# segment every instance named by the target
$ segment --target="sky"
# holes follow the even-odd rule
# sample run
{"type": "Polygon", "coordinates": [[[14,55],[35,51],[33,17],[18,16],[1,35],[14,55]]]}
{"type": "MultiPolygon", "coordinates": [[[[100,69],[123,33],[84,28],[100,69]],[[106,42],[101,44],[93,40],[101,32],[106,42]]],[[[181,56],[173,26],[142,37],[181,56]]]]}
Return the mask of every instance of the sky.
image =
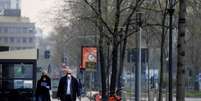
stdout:
{"type": "Polygon", "coordinates": [[[47,13],[52,10],[50,9],[53,8],[55,5],[56,1],[59,1],[57,0],[21,0],[21,4],[22,16],[29,17],[31,21],[32,22],[36,23],[36,26],[41,28],[44,32],[45,35],[48,35],[48,32],[51,31],[51,26],[47,26],[47,24],[45,24],[46,18],[47,20],[49,16],[50,18],[49,14],[47,17],[46,14],[47,13]]]}

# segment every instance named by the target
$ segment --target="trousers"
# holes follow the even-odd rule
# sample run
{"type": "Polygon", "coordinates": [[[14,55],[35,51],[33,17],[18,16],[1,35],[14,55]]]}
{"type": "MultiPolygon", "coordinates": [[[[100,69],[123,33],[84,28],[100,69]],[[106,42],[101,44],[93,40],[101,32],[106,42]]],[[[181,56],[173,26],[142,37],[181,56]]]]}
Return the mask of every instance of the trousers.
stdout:
{"type": "Polygon", "coordinates": [[[61,99],[61,101],[73,101],[71,97],[71,95],[66,95],[64,99],[61,99]]]}

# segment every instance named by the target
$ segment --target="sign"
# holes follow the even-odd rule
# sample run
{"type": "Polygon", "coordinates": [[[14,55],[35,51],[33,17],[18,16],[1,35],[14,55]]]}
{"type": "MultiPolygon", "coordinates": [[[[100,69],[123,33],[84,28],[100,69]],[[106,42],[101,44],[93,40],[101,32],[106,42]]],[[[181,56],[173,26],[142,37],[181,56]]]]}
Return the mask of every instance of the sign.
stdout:
{"type": "Polygon", "coordinates": [[[91,71],[95,70],[96,64],[95,62],[86,62],[86,66],[87,70],[93,70],[91,71]]]}
{"type": "Polygon", "coordinates": [[[82,48],[82,56],[80,69],[88,69],[92,70],[93,69],[94,70],[96,66],[97,60],[97,49],[98,48],[94,47],[86,46],[88,47],[84,46],[82,48]]]}

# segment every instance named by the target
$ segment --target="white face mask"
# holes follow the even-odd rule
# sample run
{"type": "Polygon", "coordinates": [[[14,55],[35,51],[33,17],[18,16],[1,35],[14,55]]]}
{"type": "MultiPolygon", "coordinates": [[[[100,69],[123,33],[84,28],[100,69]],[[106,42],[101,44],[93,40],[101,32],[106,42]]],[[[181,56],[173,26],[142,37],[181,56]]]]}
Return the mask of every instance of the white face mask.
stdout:
{"type": "Polygon", "coordinates": [[[70,78],[72,76],[69,74],[66,75],[70,78]]]}

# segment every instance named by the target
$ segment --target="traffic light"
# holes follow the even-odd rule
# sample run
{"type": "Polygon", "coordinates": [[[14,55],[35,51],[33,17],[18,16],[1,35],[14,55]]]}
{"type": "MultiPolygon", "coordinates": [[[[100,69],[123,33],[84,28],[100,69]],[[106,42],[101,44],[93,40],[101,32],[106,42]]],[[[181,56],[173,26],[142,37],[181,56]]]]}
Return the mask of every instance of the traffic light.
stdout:
{"type": "Polygon", "coordinates": [[[45,50],[44,54],[44,58],[47,59],[51,58],[50,57],[50,51],[49,50],[45,50]]]}

